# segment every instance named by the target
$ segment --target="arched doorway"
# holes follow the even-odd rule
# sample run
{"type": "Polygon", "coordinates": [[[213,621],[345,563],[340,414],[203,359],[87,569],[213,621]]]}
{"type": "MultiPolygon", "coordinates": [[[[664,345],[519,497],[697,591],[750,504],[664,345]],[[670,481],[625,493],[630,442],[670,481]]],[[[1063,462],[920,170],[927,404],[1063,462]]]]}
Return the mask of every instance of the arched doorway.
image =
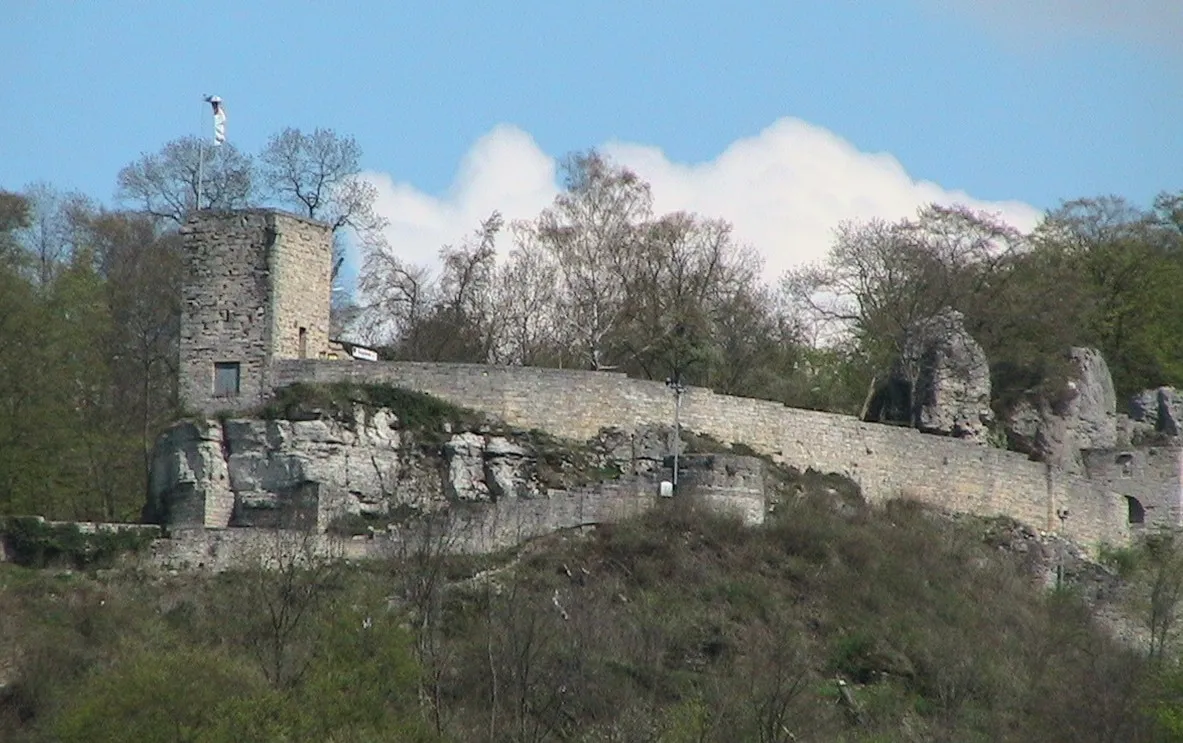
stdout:
{"type": "Polygon", "coordinates": [[[1127,523],[1131,525],[1140,525],[1145,523],[1145,511],[1143,506],[1138,499],[1130,496],[1124,496],[1127,504],[1127,523]]]}

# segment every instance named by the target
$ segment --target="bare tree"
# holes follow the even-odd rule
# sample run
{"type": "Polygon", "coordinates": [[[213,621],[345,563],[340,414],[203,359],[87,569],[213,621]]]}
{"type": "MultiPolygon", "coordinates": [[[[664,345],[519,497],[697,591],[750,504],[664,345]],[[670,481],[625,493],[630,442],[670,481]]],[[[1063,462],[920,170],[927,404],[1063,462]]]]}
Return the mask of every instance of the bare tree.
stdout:
{"type": "MultiPolygon", "coordinates": [[[[845,222],[837,229],[835,243],[824,263],[788,273],[781,285],[788,300],[806,310],[829,338],[851,337],[881,379],[905,354],[912,330],[951,307],[980,320],[1003,285],[1002,267],[1027,248],[1026,236],[992,216],[962,208],[931,205],[921,209],[916,219],[890,223],[875,219],[862,223],[845,222]]],[[[911,368],[909,381],[913,386],[920,371],[911,368]]]]}
{"type": "Polygon", "coordinates": [[[624,277],[635,252],[640,226],[650,218],[652,202],[649,186],[631,171],[614,165],[601,155],[594,151],[571,157],[566,165],[566,188],[529,228],[520,234],[552,255],[558,270],[559,295],[565,335],[577,350],[585,365],[592,369],[605,369],[614,366],[607,355],[608,336],[618,326],[625,304],[624,277]]]}
{"type": "Polygon", "coordinates": [[[44,287],[50,283],[57,270],[69,257],[78,240],[78,224],[80,219],[95,208],[89,197],[77,192],[65,193],[44,182],[27,185],[25,190],[31,209],[32,218],[28,227],[22,231],[21,239],[26,251],[33,257],[35,277],[39,286],[44,287]]]}
{"type": "Polygon", "coordinates": [[[334,234],[334,278],[338,274],[345,252],[344,234],[350,231],[365,251],[380,248],[385,244],[384,231],[388,221],[374,211],[377,192],[374,186],[360,177],[361,148],[352,137],[342,136],[330,129],[318,128],[309,133],[290,127],[271,137],[260,156],[260,173],[266,195],[308,217],[330,224],[334,234]]]}
{"type": "Polygon", "coordinates": [[[390,543],[390,573],[396,588],[396,592],[408,609],[415,638],[416,657],[423,672],[420,681],[419,695],[422,708],[438,734],[443,734],[446,710],[445,686],[453,667],[455,649],[445,640],[443,602],[447,582],[446,571],[448,557],[456,551],[464,536],[462,522],[451,513],[443,512],[424,515],[399,526],[396,536],[390,543]]]}
{"type": "Polygon", "coordinates": [[[363,265],[360,286],[368,300],[365,316],[372,333],[392,345],[399,357],[416,360],[456,361],[482,363],[492,361],[499,341],[498,280],[495,240],[503,224],[501,215],[494,211],[470,237],[457,245],[446,245],[440,250],[441,270],[437,278],[424,268],[406,266],[388,250],[370,250],[363,265]]]}
{"type": "Polygon", "coordinates": [[[366,254],[359,276],[358,287],[365,300],[361,324],[363,332],[369,342],[379,344],[395,344],[406,329],[419,326],[429,311],[435,296],[435,283],[427,267],[406,264],[389,250],[369,250],[366,254]]]}
{"type": "MultiPolygon", "coordinates": [[[[558,268],[550,254],[543,250],[533,241],[518,239],[506,262],[498,271],[497,304],[501,322],[501,340],[495,351],[497,362],[533,366],[561,365],[562,351],[560,332],[561,318],[556,311],[558,304],[558,268]]],[[[523,229],[523,225],[514,225],[514,233],[519,234],[523,229]]]]}
{"type": "Polygon", "coordinates": [[[214,148],[197,137],[190,136],[170,141],[157,153],[143,154],[140,159],[124,167],[117,177],[117,199],[160,220],[177,225],[183,223],[190,211],[196,208],[229,209],[249,206],[252,200],[254,166],[251,158],[227,142],[214,148]],[[198,193],[199,179],[201,185],[200,202],[198,193]]]}
{"type": "Polygon", "coordinates": [[[241,606],[246,622],[245,642],[269,682],[277,688],[287,688],[297,683],[309,665],[315,652],[315,641],[310,635],[318,630],[317,613],[328,604],[339,582],[341,566],[339,546],[314,533],[275,529],[263,537],[258,546],[253,564],[245,571],[241,606]]]}
{"type": "Polygon", "coordinates": [[[619,335],[623,352],[638,372],[651,378],[671,377],[682,379],[692,370],[703,383],[709,381],[712,369],[720,365],[719,328],[731,300],[740,294],[752,292],[759,284],[760,260],[752,251],[733,242],[730,224],[722,220],[707,220],[688,213],[672,213],[645,225],[625,279],[627,298],[619,335]]]}

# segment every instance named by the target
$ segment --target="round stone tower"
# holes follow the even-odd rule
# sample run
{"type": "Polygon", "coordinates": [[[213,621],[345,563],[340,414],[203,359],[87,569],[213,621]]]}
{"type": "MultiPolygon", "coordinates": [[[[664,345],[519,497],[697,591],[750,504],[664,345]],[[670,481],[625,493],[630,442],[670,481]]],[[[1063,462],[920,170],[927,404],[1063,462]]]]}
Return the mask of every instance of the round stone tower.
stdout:
{"type": "Polygon", "coordinates": [[[180,396],[185,410],[208,415],[221,411],[242,411],[258,405],[271,390],[271,362],[277,359],[319,358],[328,352],[332,251],[332,235],[329,225],[272,209],[197,211],[181,229],[184,262],[179,352],[180,396]]]}

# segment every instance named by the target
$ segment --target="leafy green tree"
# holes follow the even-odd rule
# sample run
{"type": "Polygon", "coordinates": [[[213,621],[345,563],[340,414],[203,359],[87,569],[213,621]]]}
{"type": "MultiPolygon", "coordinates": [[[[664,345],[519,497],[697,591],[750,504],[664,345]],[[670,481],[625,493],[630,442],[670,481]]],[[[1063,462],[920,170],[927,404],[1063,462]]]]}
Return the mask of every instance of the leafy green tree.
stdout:
{"type": "Polygon", "coordinates": [[[6,265],[13,266],[19,261],[19,230],[29,227],[32,221],[31,206],[27,197],[21,194],[0,190],[0,258],[6,265]]]}
{"type": "Polygon", "coordinates": [[[27,258],[18,241],[18,231],[31,223],[30,205],[23,195],[0,191],[0,512],[13,513],[30,508],[30,491],[39,486],[38,478],[43,473],[29,464],[36,456],[33,441],[37,434],[35,417],[31,414],[36,403],[40,375],[34,372],[41,366],[43,346],[38,336],[38,328],[45,328],[37,295],[23,273],[27,258]]]}
{"type": "Polygon", "coordinates": [[[97,271],[103,277],[104,297],[112,326],[104,361],[112,370],[113,395],[118,405],[111,421],[126,438],[137,439],[140,453],[140,492],[145,492],[151,449],[159,432],[176,418],[178,411],[177,388],[178,343],[180,312],[181,247],[177,234],[157,232],[151,219],[139,214],[103,211],[89,214],[82,224],[85,244],[93,253],[97,271]]]}
{"type": "Polygon", "coordinates": [[[1178,199],[1163,194],[1153,210],[1142,210],[1117,197],[1074,200],[1049,214],[1035,235],[1043,251],[1061,251],[1079,266],[1090,300],[1085,312],[1077,317],[1084,320],[1085,342],[1100,349],[1108,362],[1120,398],[1147,387],[1165,384],[1183,384],[1183,313],[1179,313],[1175,295],[1183,277],[1183,235],[1177,223],[1178,199]]]}
{"type": "Polygon", "coordinates": [[[199,742],[277,739],[270,737],[253,737],[270,726],[260,724],[259,713],[265,705],[282,710],[281,701],[270,694],[265,682],[249,668],[222,652],[207,648],[158,648],[130,649],[110,668],[98,670],[70,701],[53,725],[54,738],[65,743],[99,743],[132,740],[144,741],[199,742]],[[233,720],[239,729],[225,730],[226,720],[233,720]],[[245,720],[244,709],[253,713],[245,720]]]}

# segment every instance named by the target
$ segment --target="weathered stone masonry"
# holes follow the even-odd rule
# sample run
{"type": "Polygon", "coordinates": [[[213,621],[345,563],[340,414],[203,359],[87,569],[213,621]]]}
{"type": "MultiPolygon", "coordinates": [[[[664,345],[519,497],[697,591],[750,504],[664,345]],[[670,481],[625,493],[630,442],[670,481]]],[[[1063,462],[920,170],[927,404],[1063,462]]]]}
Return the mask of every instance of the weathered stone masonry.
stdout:
{"type": "Polygon", "coordinates": [[[274,359],[318,358],[328,350],[331,267],[331,231],[327,225],[272,210],[201,211],[182,228],[185,251],[180,344],[180,394],[187,407],[197,411],[240,410],[250,406],[271,388],[269,363],[274,359]],[[214,389],[217,365],[222,365],[224,387],[237,378],[237,394],[214,389]]]}
{"type": "MultiPolygon", "coordinates": [[[[181,393],[187,409],[207,414],[248,409],[260,403],[271,390],[296,382],[380,382],[433,394],[454,403],[491,413],[518,427],[542,429],[563,437],[586,441],[607,426],[627,428],[672,421],[673,399],[665,385],[613,373],[453,364],[379,363],[327,360],[332,234],[326,225],[270,210],[201,213],[185,226],[186,270],[181,341],[181,393]],[[239,364],[237,394],[215,395],[215,364],[239,364]]],[[[1044,529],[1060,531],[1087,544],[1126,543],[1141,514],[1147,522],[1178,526],[1183,518],[1183,459],[1178,446],[1131,453],[1100,451],[1087,453],[1088,471],[1078,474],[1013,453],[887,425],[861,422],[852,417],[795,409],[774,402],[719,395],[694,387],[683,397],[682,420],[688,428],[726,442],[741,442],[787,465],[845,474],[857,482],[871,502],[906,496],[950,510],[990,515],[1004,514],[1044,529]]],[[[225,522],[219,508],[197,519],[208,524],[225,522]]]]}
{"type": "MultiPolygon", "coordinates": [[[[1018,454],[888,425],[859,422],[855,417],[789,408],[776,402],[717,395],[707,388],[691,388],[683,397],[681,419],[687,428],[725,442],[742,442],[786,465],[844,474],[855,480],[872,503],[905,496],[951,510],[989,515],[1004,514],[1044,529],[1059,530],[1085,543],[1125,543],[1129,538],[1126,501],[1121,494],[1018,454]],[[1065,509],[1069,516],[1061,522],[1056,514],[1065,509]]],[[[664,384],[613,373],[455,364],[405,363],[348,363],[307,360],[275,362],[274,381],[280,386],[297,381],[324,383],[348,381],[386,383],[433,394],[456,404],[492,413],[517,426],[540,429],[578,440],[592,437],[602,428],[672,421],[674,399],[664,384]]]]}

